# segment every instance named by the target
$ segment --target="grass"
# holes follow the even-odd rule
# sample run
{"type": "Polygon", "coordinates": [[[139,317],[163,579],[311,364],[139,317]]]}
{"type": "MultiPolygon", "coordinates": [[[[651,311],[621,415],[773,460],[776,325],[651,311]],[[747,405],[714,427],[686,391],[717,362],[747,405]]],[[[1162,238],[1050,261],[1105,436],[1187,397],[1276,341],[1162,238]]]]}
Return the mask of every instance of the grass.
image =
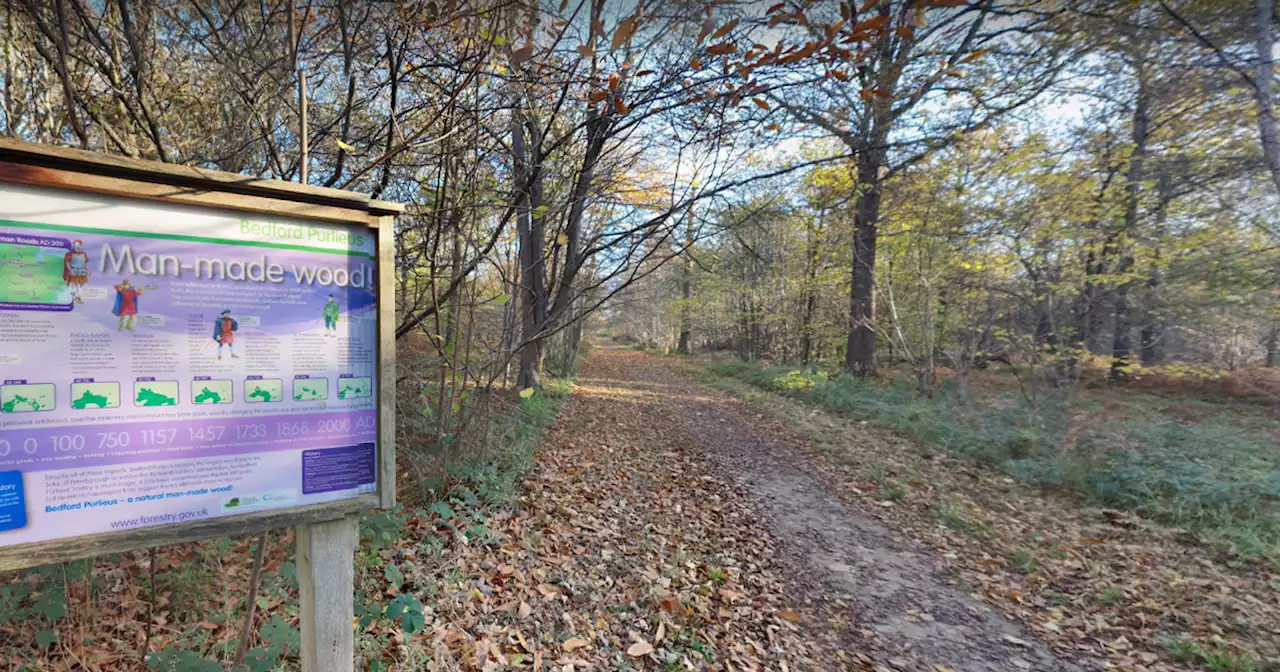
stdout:
{"type": "MultiPolygon", "coordinates": [[[[784,394],[842,415],[888,427],[924,447],[937,446],[1001,470],[1026,483],[1072,492],[1094,504],[1128,510],[1150,519],[1199,532],[1244,556],[1280,558],[1280,450],[1280,420],[1257,403],[1190,396],[1173,397],[1138,390],[1107,388],[1039,391],[1033,404],[1011,380],[966,390],[947,380],[930,399],[921,396],[910,379],[864,380],[738,361],[709,363],[711,375],[735,379],[765,390],[784,394]]],[[[961,516],[949,521],[945,513],[940,517],[947,526],[966,526],[961,516]]]]}

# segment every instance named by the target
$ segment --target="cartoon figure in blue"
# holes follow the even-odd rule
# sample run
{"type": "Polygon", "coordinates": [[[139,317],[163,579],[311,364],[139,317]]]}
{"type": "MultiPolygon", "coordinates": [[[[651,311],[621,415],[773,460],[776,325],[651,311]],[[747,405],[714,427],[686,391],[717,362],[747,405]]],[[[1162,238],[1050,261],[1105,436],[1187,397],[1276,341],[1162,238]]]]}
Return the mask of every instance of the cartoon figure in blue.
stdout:
{"type": "Polygon", "coordinates": [[[231,310],[227,309],[222,312],[219,318],[215,319],[215,324],[213,332],[213,340],[218,343],[218,354],[217,359],[221,361],[223,348],[225,346],[229,349],[231,358],[239,358],[235,353],[235,332],[238,331],[238,322],[231,317],[231,310]]]}
{"type": "Polygon", "coordinates": [[[140,297],[144,290],[154,290],[155,286],[147,286],[139,288],[133,286],[129,280],[125,278],[120,285],[113,286],[116,292],[115,301],[111,312],[119,318],[119,324],[118,331],[134,331],[133,326],[139,311],[140,297]]]}

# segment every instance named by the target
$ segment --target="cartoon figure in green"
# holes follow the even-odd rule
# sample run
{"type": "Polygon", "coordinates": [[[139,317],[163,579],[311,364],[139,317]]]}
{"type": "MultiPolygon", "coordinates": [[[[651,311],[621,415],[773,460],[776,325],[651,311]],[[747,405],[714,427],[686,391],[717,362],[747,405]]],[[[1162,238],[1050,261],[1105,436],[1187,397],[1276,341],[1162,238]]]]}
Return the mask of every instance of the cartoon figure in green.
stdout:
{"type": "Polygon", "coordinates": [[[221,361],[223,348],[225,346],[229,349],[231,358],[239,358],[235,353],[235,332],[238,331],[238,322],[231,317],[231,310],[227,309],[222,312],[219,318],[216,319],[212,337],[214,341],[218,343],[218,354],[217,359],[221,361]]]}
{"type": "Polygon", "coordinates": [[[340,308],[333,294],[329,294],[328,299],[323,310],[323,316],[325,327],[325,335],[328,337],[336,337],[336,331],[340,308]]]}

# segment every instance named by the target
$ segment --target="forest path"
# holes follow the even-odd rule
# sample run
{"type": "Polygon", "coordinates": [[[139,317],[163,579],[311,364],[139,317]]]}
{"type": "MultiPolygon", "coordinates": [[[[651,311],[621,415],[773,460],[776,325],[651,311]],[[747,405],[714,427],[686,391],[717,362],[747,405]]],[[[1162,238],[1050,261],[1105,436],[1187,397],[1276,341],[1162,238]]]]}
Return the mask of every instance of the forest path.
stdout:
{"type": "MultiPolygon", "coordinates": [[[[1027,632],[943,579],[930,558],[902,547],[889,528],[846,507],[821,474],[808,467],[797,435],[763,418],[736,398],[693,382],[667,360],[635,351],[605,346],[586,360],[569,402],[551,434],[547,459],[565,465],[577,455],[586,462],[574,472],[583,487],[611,490],[632,485],[632,494],[610,502],[629,519],[619,524],[684,554],[690,546],[721,554],[731,583],[718,591],[725,604],[718,617],[733,616],[743,604],[755,603],[757,617],[722,623],[721,639],[737,640],[740,627],[790,635],[776,639],[762,662],[789,662],[791,669],[911,670],[968,672],[1081,669],[1062,661],[1027,632]],[[804,642],[803,650],[788,650],[788,642],[804,642]]],[[[713,580],[724,576],[709,568],[713,580]]]]}

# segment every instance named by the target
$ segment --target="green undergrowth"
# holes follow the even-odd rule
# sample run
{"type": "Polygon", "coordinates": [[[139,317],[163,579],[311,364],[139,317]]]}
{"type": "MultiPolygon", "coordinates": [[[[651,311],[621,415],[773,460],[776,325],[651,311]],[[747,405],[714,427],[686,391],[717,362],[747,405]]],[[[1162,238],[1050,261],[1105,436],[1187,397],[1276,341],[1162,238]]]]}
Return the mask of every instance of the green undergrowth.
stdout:
{"type": "Polygon", "coordinates": [[[1018,389],[974,392],[947,381],[939,386],[931,400],[918,393],[912,379],[870,380],[739,361],[708,362],[706,369],[714,377],[731,378],[771,392],[784,394],[841,415],[887,427],[922,446],[940,446],[957,455],[969,457],[1030,484],[1073,492],[1090,503],[1129,510],[1156,521],[1193,530],[1243,556],[1280,559],[1280,422],[1271,410],[1250,403],[1189,396],[1175,399],[1132,390],[1086,389],[1037,391],[1034,403],[1018,389]]]}

